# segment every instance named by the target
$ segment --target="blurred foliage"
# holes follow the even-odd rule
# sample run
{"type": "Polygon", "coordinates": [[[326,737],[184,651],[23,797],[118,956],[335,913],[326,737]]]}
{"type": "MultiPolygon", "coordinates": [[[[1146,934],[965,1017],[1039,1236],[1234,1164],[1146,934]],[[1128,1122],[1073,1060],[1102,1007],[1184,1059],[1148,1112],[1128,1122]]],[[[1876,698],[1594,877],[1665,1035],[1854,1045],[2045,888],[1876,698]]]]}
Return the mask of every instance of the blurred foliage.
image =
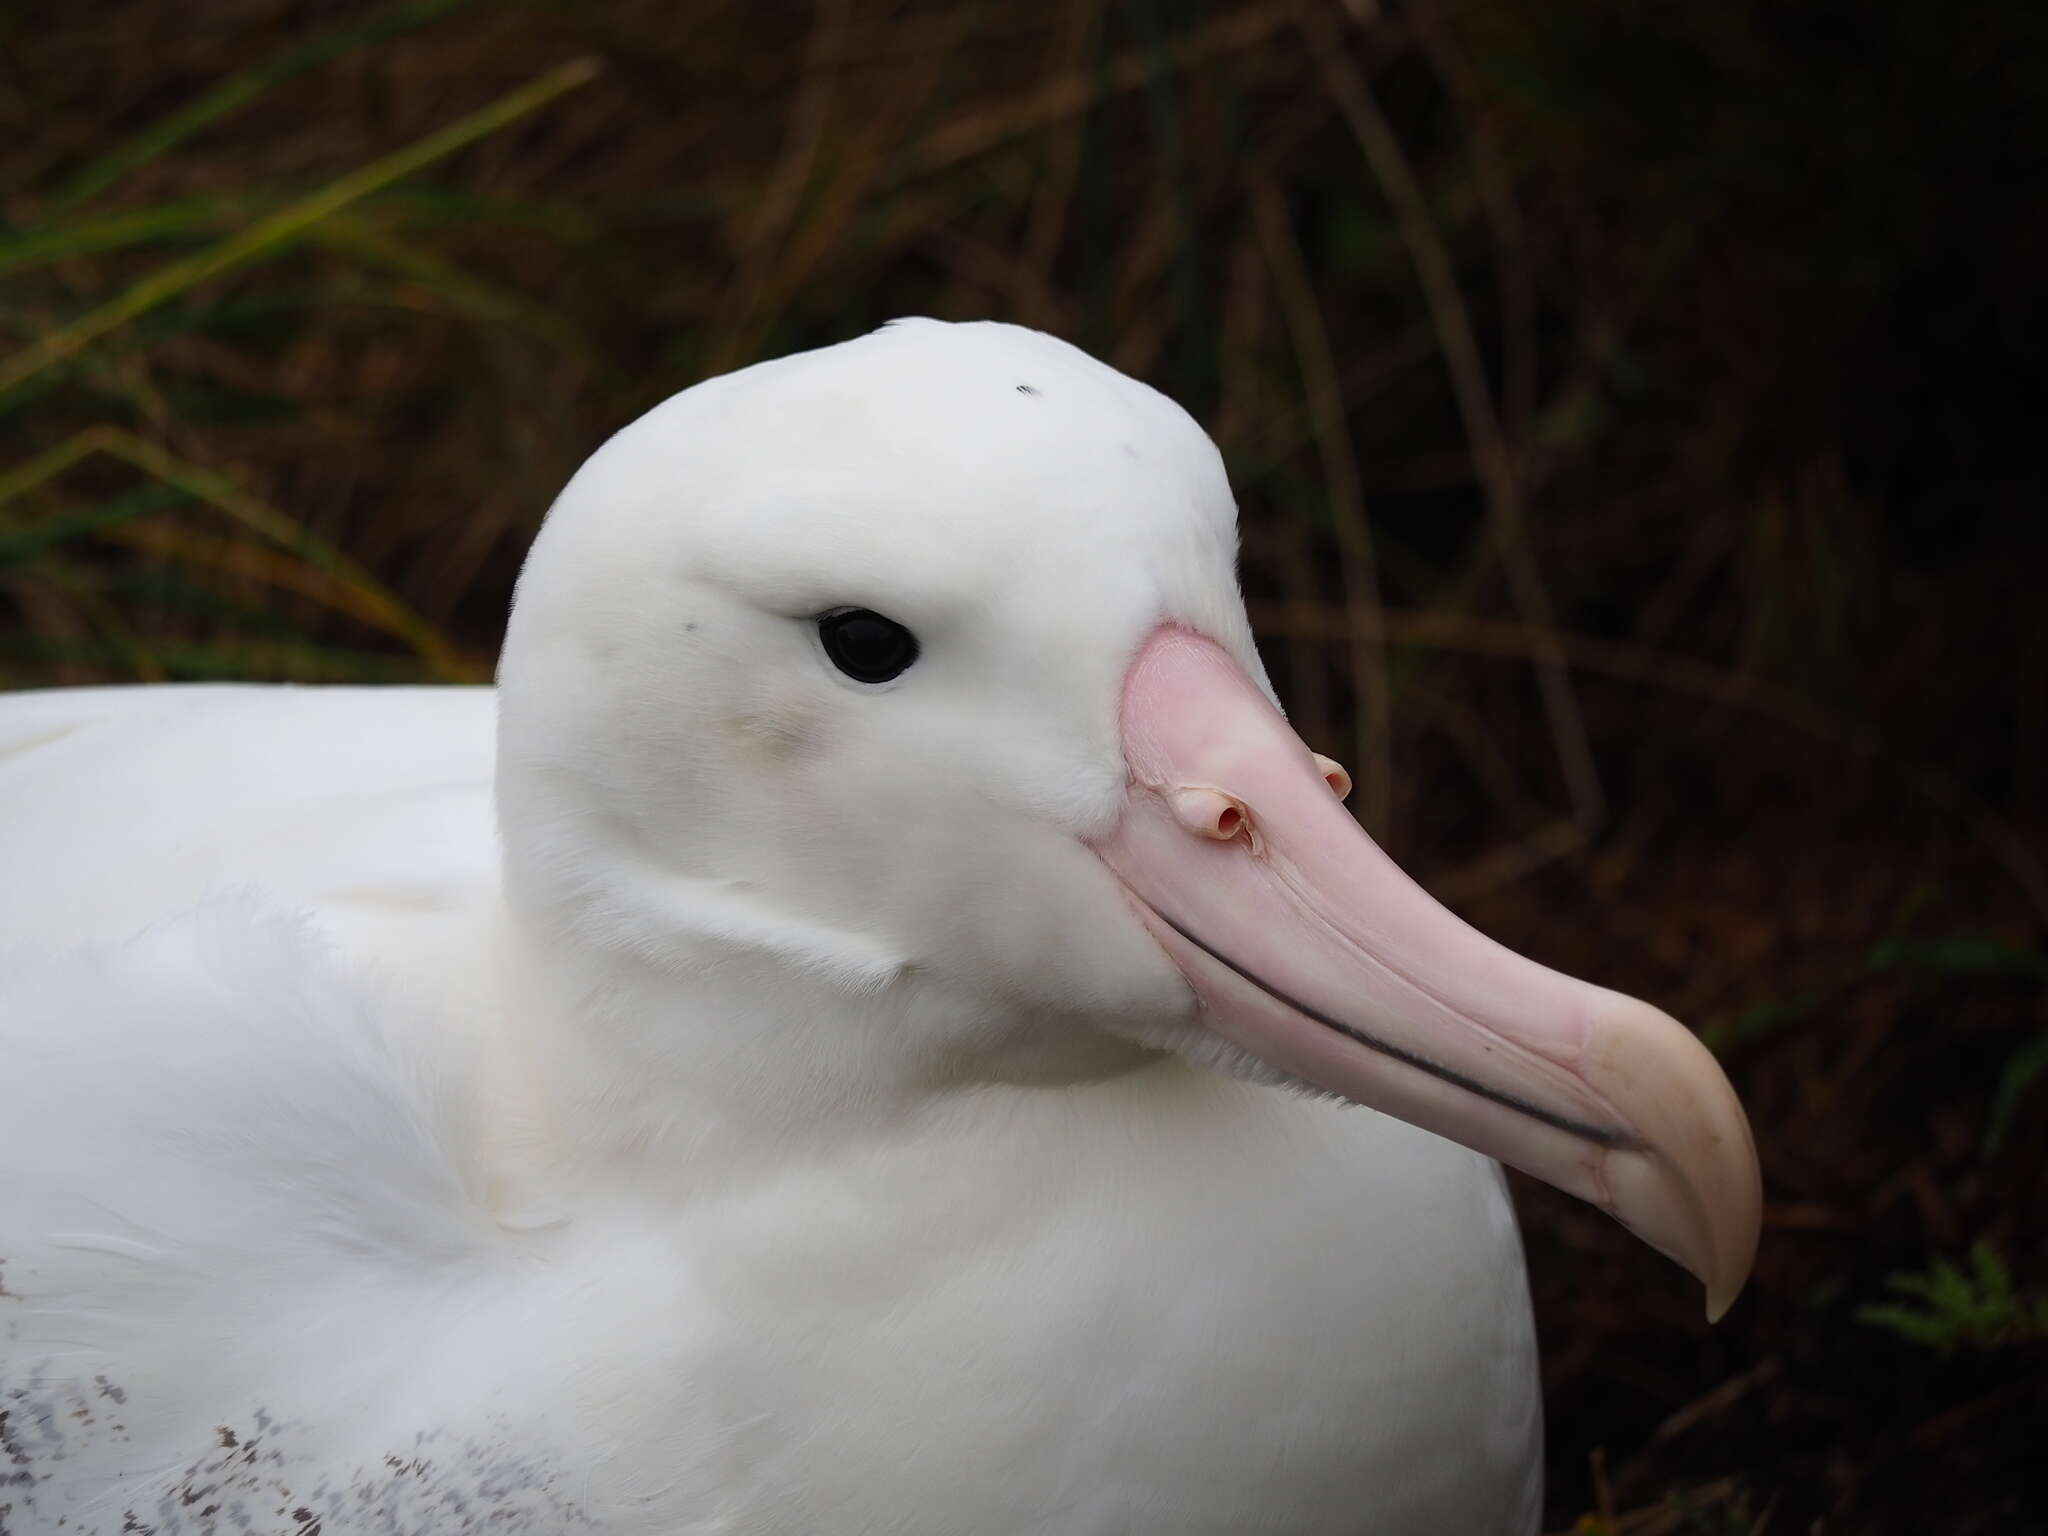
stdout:
{"type": "Polygon", "coordinates": [[[2041,623],[2048,471],[2038,440],[2048,329],[2048,7],[2020,2],[1337,0],[814,0],[213,0],[206,6],[31,0],[0,21],[0,686],[227,677],[372,682],[485,678],[520,557],[550,498],[583,456],[632,415],[705,375],[913,313],[1010,319],[1057,332],[1181,399],[1220,441],[1243,504],[1245,582],[1273,673],[1305,735],[1354,761],[1362,819],[1438,890],[1515,945],[1703,1019],[1755,1112],[1771,1195],[1753,1295],[1710,1335],[1676,1284],[1583,1210],[1524,1190],[1551,1405],[1552,1515],[1618,1530],[2048,1531],[2024,1474],[2039,1440],[2000,1432],[2048,1402],[2002,1354],[1950,1361],[1858,1324],[1849,1301],[1982,1233],[2022,1276],[2048,1273],[2040,956],[2048,939],[2048,626],[2041,623]]]}
{"type": "Polygon", "coordinates": [[[1911,1301],[1865,1305],[1857,1310],[1858,1321],[1890,1331],[1910,1342],[1950,1354],[1959,1348],[1993,1349],[2048,1340],[2048,1294],[2024,1295],[2016,1291],[2009,1266],[1993,1247],[1980,1241],[1970,1249],[1967,1267],[1938,1258],[1925,1273],[1901,1272],[1886,1277],[1887,1290],[1911,1301]]]}

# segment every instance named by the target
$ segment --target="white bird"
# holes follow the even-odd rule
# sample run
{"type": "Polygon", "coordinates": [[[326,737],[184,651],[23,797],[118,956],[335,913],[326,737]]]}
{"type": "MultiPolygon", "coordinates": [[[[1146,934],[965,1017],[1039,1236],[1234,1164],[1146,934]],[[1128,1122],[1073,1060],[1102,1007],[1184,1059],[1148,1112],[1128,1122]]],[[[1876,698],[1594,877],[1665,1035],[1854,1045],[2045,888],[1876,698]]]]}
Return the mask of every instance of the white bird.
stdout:
{"type": "Polygon", "coordinates": [[[1757,1164],[1740,1107],[1708,1053],[1657,1010],[1519,959],[1463,926],[1399,873],[1341,808],[1342,774],[1285,726],[1255,652],[1234,575],[1235,510],[1218,453],[1176,405],[1051,338],[1005,325],[914,322],[697,385],[618,434],[563,491],[521,577],[496,689],[139,688],[15,695],[0,710],[0,1532],[43,1533],[458,1532],[1158,1536],[1531,1531],[1541,1492],[1539,1386],[1520,1245],[1495,1157],[1597,1202],[1705,1280],[1712,1312],[1739,1289],[1757,1240],[1757,1164]]]}

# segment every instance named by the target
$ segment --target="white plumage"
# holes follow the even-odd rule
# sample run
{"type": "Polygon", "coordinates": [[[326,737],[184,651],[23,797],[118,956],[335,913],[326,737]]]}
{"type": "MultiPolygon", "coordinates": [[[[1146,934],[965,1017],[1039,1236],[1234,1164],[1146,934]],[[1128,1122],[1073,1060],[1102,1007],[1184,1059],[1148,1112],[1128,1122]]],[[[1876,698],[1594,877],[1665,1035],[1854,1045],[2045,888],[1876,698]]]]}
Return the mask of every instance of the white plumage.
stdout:
{"type": "Polygon", "coordinates": [[[562,497],[523,580],[498,699],[491,690],[158,688],[14,696],[0,715],[0,1531],[733,1533],[1360,1533],[1529,1531],[1537,1514],[1540,1454],[1534,1349],[1513,1213],[1490,1161],[1383,1115],[1255,1085],[1237,1051],[1198,1039],[1183,983],[1090,849],[1125,795],[1116,688],[1135,646],[1161,621],[1198,628],[1259,680],[1231,571],[1233,510],[1212,448],[1174,406],[1053,341],[1005,327],[912,325],[700,386],[614,439],[562,497]],[[890,613],[923,643],[901,686],[852,684],[819,656],[813,616],[843,602],[890,613]]]}

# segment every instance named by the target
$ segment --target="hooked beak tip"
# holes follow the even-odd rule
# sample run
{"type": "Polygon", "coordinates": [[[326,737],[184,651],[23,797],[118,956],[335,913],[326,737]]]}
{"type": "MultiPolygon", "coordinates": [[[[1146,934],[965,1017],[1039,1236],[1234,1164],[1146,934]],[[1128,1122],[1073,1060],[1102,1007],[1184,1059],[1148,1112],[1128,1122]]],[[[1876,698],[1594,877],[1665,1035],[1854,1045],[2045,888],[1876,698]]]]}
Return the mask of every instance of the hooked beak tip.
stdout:
{"type": "Polygon", "coordinates": [[[1641,1138],[1635,1148],[1610,1154],[1602,1171],[1600,1203],[1639,1236],[1693,1274],[1705,1285],[1707,1319],[1718,1322],[1740,1295],[1753,1264],[1760,1237],[1762,1197],[1760,1166],[1750,1128],[1732,1087],[1706,1047],[1689,1030],[1650,1006],[1629,1000],[1600,1041],[1594,1069],[1610,1091],[1637,1094],[1635,1123],[1641,1138]]]}

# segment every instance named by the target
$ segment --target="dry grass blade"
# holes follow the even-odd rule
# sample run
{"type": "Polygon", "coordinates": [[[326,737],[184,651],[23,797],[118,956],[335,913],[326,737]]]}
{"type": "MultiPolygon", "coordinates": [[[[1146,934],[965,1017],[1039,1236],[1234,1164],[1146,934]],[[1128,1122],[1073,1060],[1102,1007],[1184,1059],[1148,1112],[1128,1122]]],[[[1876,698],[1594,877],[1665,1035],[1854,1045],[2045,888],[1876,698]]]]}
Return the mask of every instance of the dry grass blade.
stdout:
{"type": "Polygon", "coordinates": [[[205,251],[162,268],[113,299],[44,337],[0,364],[0,394],[10,391],[45,369],[76,354],[160,304],[202,282],[234,270],[293,241],[320,220],[535,111],[553,99],[594,79],[600,68],[594,59],[581,59],[562,66],[403,149],[357,169],[281,209],[205,251]]]}
{"type": "Polygon", "coordinates": [[[470,0],[409,0],[356,25],[306,41],[229,78],[81,169],[57,190],[50,205],[58,211],[88,201],[214,123],[252,103],[291,76],[357,48],[373,44],[451,14],[470,0]]]}
{"type": "Polygon", "coordinates": [[[145,683],[166,682],[168,675],[161,657],[149,643],[136,633],[119,607],[93,588],[84,575],[63,557],[47,553],[36,562],[30,578],[43,589],[32,596],[29,606],[39,609],[44,622],[37,627],[45,637],[84,636],[96,633],[117,655],[135,680],[145,683]],[[66,612],[55,611],[51,599],[57,600],[66,612]]]}
{"type": "MultiPolygon", "coordinates": [[[[846,137],[836,165],[778,241],[747,253],[740,271],[737,293],[720,306],[716,328],[705,348],[706,372],[724,372],[758,354],[777,320],[793,309],[802,290],[847,242],[847,235],[874,205],[873,192],[890,164],[889,145],[899,139],[942,85],[948,64],[967,31],[964,21],[954,17],[898,80],[899,91],[870,111],[846,137]]],[[[920,233],[929,215],[907,225],[898,215],[877,239],[920,233]]]]}
{"type": "Polygon", "coordinates": [[[1163,50],[1135,49],[1118,56],[1100,75],[1079,69],[1063,74],[1021,99],[959,117],[910,147],[894,180],[898,182],[934,172],[984,153],[998,145],[1052,123],[1085,112],[1106,94],[1132,92],[1152,82],[1163,60],[1174,69],[1186,69],[1208,59],[1257,45],[1285,26],[1293,11],[1290,4],[1255,5],[1216,19],[1167,44],[1163,50]]]}
{"type": "Polygon", "coordinates": [[[205,534],[159,521],[117,524],[101,531],[97,537],[173,563],[250,579],[272,587],[297,592],[375,629],[390,630],[391,616],[388,601],[350,581],[343,573],[317,566],[286,552],[242,541],[205,534]]]}
{"type": "Polygon", "coordinates": [[[1783,1363],[1778,1356],[1768,1356],[1749,1369],[1727,1379],[1660,1422],[1652,1438],[1658,1442],[1673,1440],[1702,1423],[1723,1412],[1749,1392],[1776,1379],[1783,1363]]]}
{"type": "MultiPolygon", "coordinates": [[[[789,276],[791,233],[817,171],[835,89],[847,48],[851,14],[850,0],[819,0],[797,88],[789,107],[780,154],[762,192],[736,215],[733,244],[739,261],[725,298],[719,305],[720,333],[707,349],[712,372],[738,365],[765,327],[756,322],[767,294],[776,293],[770,309],[796,285],[789,276]]],[[[837,204],[849,215],[860,199],[841,195],[837,204]]],[[[849,172],[844,166],[835,187],[845,188],[849,172]]]]}
{"type": "MultiPolygon", "coordinates": [[[[1415,646],[1526,660],[1549,654],[1582,671],[1647,685],[1769,717],[1813,737],[1831,742],[1880,767],[1937,809],[1964,821],[1984,848],[2024,892],[2039,919],[2048,926],[2048,872],[2027,839],[1941,773],[1900,759],[1867,731],[1839,721],[1797,697],[1746,674],[1636,644],[1448,612],[1384,610],[1381,623],[1389,646],[1415,646]]],[[[1252,618],[1259,632],[1282,636],[1306,633],[1340,639],[1352,621],[1343,610],[1253,603],[1252,618]]]]}
{"type": "Polygon", "coordinates": [[[440,308],[522,332],[563,353],[587,354],[589,341],[565,316],[540,303],[482,281],[453,262],[391,234],[366,220],[337,213],[307,231],[307,240],[412,280],[421,293],[431,295],[440,308]]]}
{"type": "MultiPolygon", "coordinates": [[[[1488,528],[1502,559],[1517,606],[1541,636],[1554,626],[1553,608],[1523,527],[1521,486],[1513,452],[1500,425],[1474,329],[1451,261],[1429,209],[1427,199],[1390,124],[1328,15],[1313,5],[1302,13],[1302,26],[1322,70],[1330,96],[1353,133],[1392,212],[1423,291],[1488,507],[1488,528]]],[[[1572,802],[1574,819],[1589,837],[1604,819],[1604,797],[1583,717],[1563,657],[1540,640],[1536,656],[1538,680],[1572,802]]]]}
{"type": "Polygon", "coordinates": [[[1392,782],[1389,688],[1377,570],[1356,457],[1345,423],[1337,371],[1328,333],[1281,196],[1271,177],[1262,171],[1252,174],[1249,185],[1254,214],[1299,361],[1340,553],[1358,710],[1355,751],[1360,768],[1359,820],[1377,836],[1386,834],[1392,782]]]}
{"type": "MultiPolygon", "coordinates": [[[[475,682],[488,673],[464,657],[382,583],[310,531],[252,495],[227,476],[178,459],[161,448],[117,427],[101,426],[82,431],[0,478],[0,506],[53,480],[73,466],[99,453],[115,458],[216,507],[242,525],[270,541],[312,570],[291,585],[332,602],[353,616],[407,644],[445,682],[475,682]]],[[[276,564],[254,559],[242,569],[276,582],[276,564]]]]}
{"type": "Polygon", "coordinates": [[[1483,89],[1442,10],[1441,0],[1419,0],[1406,8],[1414,36],[1444,85],[1465,139],[1479,199],[1497,251],[1496,269],[1502,312],[1502,414],[1509,445],[1517,444],[1528,430],[1534,412],[1537,371],[1536,299],[1530,271],[1528,231],[1507,159],[1488,114],[1483,89]]]}
{"type": "MultiPolygon", "coordinates": [[[[1064,236],[1080,167],[1084,142],[1083,119],[1070,114],[1051,128],[1045,166],[1031,205],[1023,258],[1041,290],[1051,290],[1053,267],[1064,236]]],[[[1079,72],[1088,46],[1101,24],[1100,0],[1069,0],[1060,30],[1058,43],[1059,67],[1046,89],[1053,89],[1059,81],[1079,72]]]]}
{"type": "Polygon", "coordinates": [[[846,47],[851,17],[851,0],[819,0],[798,90],[791,104],[782,151],[765,188],[749,212],[746,228],[736,243],[743,252],[773,242],[787,229],[810,178],[829,115],[831,102],[846,47]]]}
{"type": "Polygon", "coordinates": [[[1584,851],[1589,846],[1587,836],[1575,822],[1560,818],[1465,863],[1431,876],[1423,883],[1438,899],[1451,904],[1467,901],[1499,888],[1510,886],[1547,865],[1584,851]]]}

